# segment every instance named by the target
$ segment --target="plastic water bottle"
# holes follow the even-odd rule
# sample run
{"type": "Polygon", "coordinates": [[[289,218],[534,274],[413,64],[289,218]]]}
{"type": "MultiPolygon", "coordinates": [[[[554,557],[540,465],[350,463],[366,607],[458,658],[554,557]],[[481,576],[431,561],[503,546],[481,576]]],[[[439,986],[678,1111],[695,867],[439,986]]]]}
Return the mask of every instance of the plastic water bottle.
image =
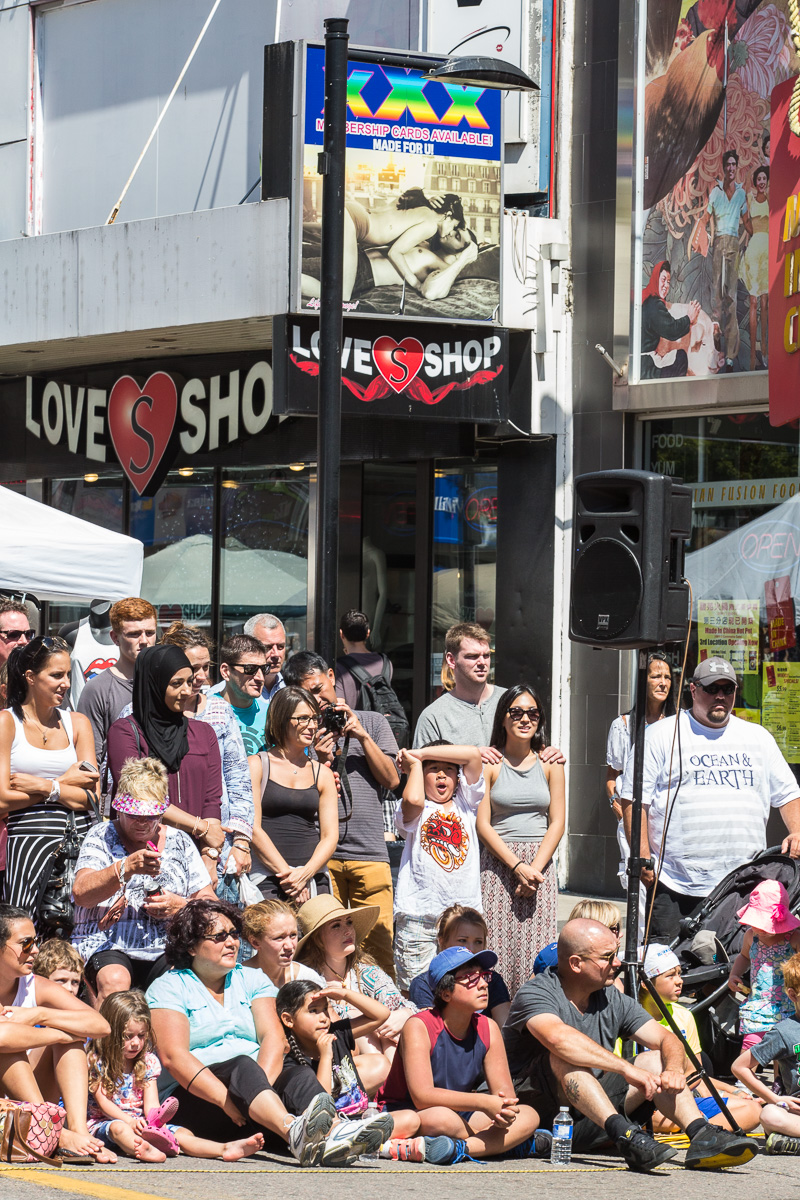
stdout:
{"type": "Polygon", "coordinates": [[[567,1106],[562,1106],[559,1111],[553,1123],[553,1133],[550,1163],[558,1165],[566,1165],[571,1162],[573,1129],[573,1121],[567,1106]]]}
{"type": "MultiPolygon", "coordinates": [[[[369,1119],[380,1115],[380,1110],[378,1104],[371,1100],[362,1115],[361,1119],[369,1119]]],[[[381,1160],[380,1148],[370,1153],[363,1154],[359,1156],[359,1162],[372,1162],[377,1163],[381,1160]]]]}

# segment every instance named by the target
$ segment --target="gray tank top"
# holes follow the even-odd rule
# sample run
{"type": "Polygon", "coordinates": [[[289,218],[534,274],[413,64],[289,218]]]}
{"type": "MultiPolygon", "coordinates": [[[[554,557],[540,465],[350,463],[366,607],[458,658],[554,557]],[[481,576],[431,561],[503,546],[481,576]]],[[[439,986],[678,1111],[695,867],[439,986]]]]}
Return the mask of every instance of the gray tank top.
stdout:
{"type": "Polygon", "coordinates": [[[526,770],[515,770],[504,760],[501,765],[496,782],[492,787],[490,801],[492,826],[503,840],[526,842],[541,840],[548,828],[547,815],[550,803],[549,786],[538,756],[534,763],[526,770]]]}

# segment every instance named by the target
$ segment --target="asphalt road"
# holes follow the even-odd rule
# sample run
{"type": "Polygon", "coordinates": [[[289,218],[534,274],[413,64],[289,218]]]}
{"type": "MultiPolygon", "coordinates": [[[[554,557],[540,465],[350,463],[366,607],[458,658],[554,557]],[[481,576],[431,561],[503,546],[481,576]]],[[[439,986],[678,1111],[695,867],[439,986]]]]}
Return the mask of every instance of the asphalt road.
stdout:
{"type": "Polygon", "coordinates": [[[68,1170],[34,1167],[0,1167],[0,1197],[16,1200],[68,1200],[91,1197],[97,1200],[307,1200],[365,1196],[379,1200],[429,1200],[438,1195],[467,1200],[486,1200],[488,1190],[502,1189],[504,1200],[529,1200],[533,1190],[544,1188],[553,1196],[642,1200],[643,1191],[659,1200],[716,1200],[721,1191],[751,1200],[780,1200],[800,1194],[800,1158],[757,1157],[745,1166],[712,1172],[688,1172],[680,1166],[682,1156],[645,1179],[625,1169],[619,1159],[597,1156],[575,1158],[570,1168],[552,1167],[546,1162],[507,1160],[481,1165],[466,1163],[450,1168],[405,1164],[364,1162],[345,1170],[302,1170],[289,1160],[264,1154],[234,1165],[181,1158],[157,1165],[140,1166],[128,1160],[112,1168],[94,1167],[68,1170]],[[457,1194],[452,1186],[458,1175],[457,1194]]]}

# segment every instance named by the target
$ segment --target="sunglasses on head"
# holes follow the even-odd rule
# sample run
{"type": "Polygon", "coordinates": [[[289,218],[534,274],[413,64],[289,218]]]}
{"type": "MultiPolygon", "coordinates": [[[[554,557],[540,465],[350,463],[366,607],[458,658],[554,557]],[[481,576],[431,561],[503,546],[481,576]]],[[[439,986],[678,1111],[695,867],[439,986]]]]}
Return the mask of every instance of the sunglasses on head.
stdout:
{"type": "Polygon", "coordinates": [[[728,697],[734,694],[736,686],[733,682],[706,685],[702,683],[698,685],[708,694],[712,696],[722,695],[728,697]]]}
{"type": "Polygon", "coordinates": [[[508,707],[507,714],[513,721],[519,721],[526,717],[532,721],[540,719],[540,710],[534,706],[528,708],[517,706],[508,707]]]}
{"type": "Polygon", "coordinates": [[[221,930],[213,934],[209,934],[205,935],[203,940],[209,941],[219,945],[230,939],[237,942],[240,941],[240,934],[233,929],[221,930]]]}
{"type": "Polygon", "coordinates": [[[0,630],[0,635],[6,643],[13,643],[17,642],[21,639],[28,641],[35,637],[35,631],[31,628],[24,630],[0,630]]]}
{"type": "Polygon", "coordinates": [[[248,677],[254,677],[259,673],[266,674],[266,664],[245,664],[237,663],[232,665],[248,677]]]}

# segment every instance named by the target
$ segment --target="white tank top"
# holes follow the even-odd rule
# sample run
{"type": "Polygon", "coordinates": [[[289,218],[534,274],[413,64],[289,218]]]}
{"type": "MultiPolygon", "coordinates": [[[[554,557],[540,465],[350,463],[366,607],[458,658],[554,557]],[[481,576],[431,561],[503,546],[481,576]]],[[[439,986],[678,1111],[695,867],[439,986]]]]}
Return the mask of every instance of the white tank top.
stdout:
{"type": "Polygon", "coordinates": [[[45,747],[34,747],[26,739],[22,722],[13,711],[9,709],[15,724],[15,733],[10,754],[10,771],[24,773],[47,779],[57,779],[66,772],[69,767],[77,763],[77,755],[74,745],[74,738],[70,713],[61,709],[57,711],[69,737],[70,745],[66,748],[50,750],[45,747]]]}
{"type": "Polygon", "coordinates": [[[12,1006],[19,1007],[36,1007],[36,995],[35,988],[36,974],[29,974],[31,975],[21,977],[19,981],[16,995],[12,1006]]]}

